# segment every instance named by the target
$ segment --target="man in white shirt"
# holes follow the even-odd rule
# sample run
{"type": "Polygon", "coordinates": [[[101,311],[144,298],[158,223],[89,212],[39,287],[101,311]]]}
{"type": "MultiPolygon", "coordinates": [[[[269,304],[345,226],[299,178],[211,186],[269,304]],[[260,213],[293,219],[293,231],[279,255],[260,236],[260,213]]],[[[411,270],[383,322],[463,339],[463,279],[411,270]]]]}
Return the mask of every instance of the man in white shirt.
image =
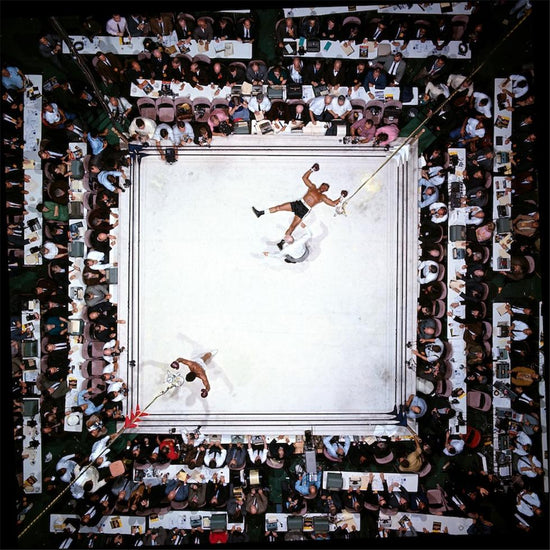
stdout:
{"type": "Polygon", "coordinates": [[[119,14],[113,14],[112,18],[107,21],[106,26],[106,31],[108,35],[115,36],[119,36],[129,35],[126,19],[119,14]]]}
{"type": "Polygon", "coordinates": [[[488,95],[481,92],[474,92],[471,99],[473,108],[480,114],[489,119],[492,118],[492,104],[491,100],[488,95]]]}
{"type": "Polygon", "coordinates": [[[192,127],[190,123],[186,121],[180,120],[172,127],[173,133],[173,139],[176,146],[180,146],[188,144],[193,143],[194,137],[194,132],[192,127]]]}
{"type": "Polygon", "coordinates": [[[316,125],[317,121],[325,121],[330,118],[328,111],[333,99],[333,96],[329,95],[319,96],[311,100],[309,104],[309,112],[311,121],[313,125],[316,125]]]}
{"type": "Polygon", "coordinates": [[[333,119],[345,120],[349,115],[352,111],[352,107],[349,99],[343,95],[339,95],[338,97],[334,97],[331,102],[329,107],[328,112],[332,115],[333,119]]]}
{"type": "Polygon", "coordinates": [[[151,119],[143,117],[136,117],[131,123],[129,127],[128,132],[133,140],[135,139],[143,143],[145,143],[152,139],[155,132],[157,126],[156,122],[151,119]]]}
{"type": "Polygon", "coordinates": [[[248,107],[251,112],[257,117],[257,113],[261,113],[263,116],[271,107],[271,102],[267,96],[262,93],[258,93],[257,95],[251,97],[248,103],[248,107]]]}
{"type": "Polygon", "coordinates": [[[126,118],[132,109],[132,105],[128,100],[123,97],[118,97],[110,96],[108,100],[107,106],[112,117],[120,119],[126,118]]]}

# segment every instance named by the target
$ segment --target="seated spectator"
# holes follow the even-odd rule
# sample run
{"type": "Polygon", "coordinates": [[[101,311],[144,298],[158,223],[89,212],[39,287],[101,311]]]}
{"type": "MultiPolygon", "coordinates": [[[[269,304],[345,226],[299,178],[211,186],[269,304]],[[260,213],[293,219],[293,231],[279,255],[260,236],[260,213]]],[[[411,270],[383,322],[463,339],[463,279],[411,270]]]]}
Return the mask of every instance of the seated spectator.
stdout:
{"type": "Polygon", "coordinates": [[[229,444],[229,447],[227,451],[226,463],[229,469],[236,470],[240,470],[245,466],[246,462],[247,452],[244,447],[242,443],[237,443],[235,444],[229,444]]]}
{"type": "Polygon", "coordinates": [[[157,126],[157,128],[155,132],[156,136],[153,136],[158,151],[162,160],[171,164],[178,160],[178,150],[175,143],[172,129],[167,123],[162,123],[157,126]]]}
{"type": "Polygon", "coordinates": [[[286,85],[288,78],[288,71],[279,65],[277,65],[268,71],[267,78],[267,83],[270,85],[286,85]]]}
{"type": "Polygon", "coordinates": [[[245,99],[240,96],[233,96],[229,103],[229,116],[233,122],[241,120],[246,121],[250,120],[250,115],[249,104],[245,99]]]}
{"type": "Polygon", "coordinates": [[[351,442],[350,436],[345,436],[343,445],[340,441],[338,437],[325,436],[323,439],[323,443],[326,451],[329,456],[336,460],[342,460],[347,454],[349,450],[351,442]]]}
{"type": "Polygon", "coordinates": [[[246,43],[254,43],[256,39],[257,35],[255,27],[252,23],[251,18],[245,18],[241,23],[237,23],[235,28],[235,32],[236,40],[246,43]]]}
{"type": "Polygon", "coordinates": [[[151,73],[149,69],[146,64],[141,62],[136,59],[133,59],[129,61],[129,64],[125,72],[125,81],[130,84],[135,84],[138,88],[142,89],[149,83],[145,80],[151,78],[151,73]],[[143,82],[139,82],[140,79],[143,82]]]}
{"type": "Polygon", "coordinates": [[[449,133],[449,137],[453,142],[456,141],[459,146],[465,146],[471,143],[477,142],[477,141],[485,136],[485,129],[482,121],[472,117],[465,118],[461,127],[460,128],[456,128],[449,133]]]}
{"type": "Polygon", "coordinates": [[[316,58],[310,63],[305,66],[303,70],[302,76],[302,80],[303,84],[309,84],[313,86],[325,85],[326,84],[324,76],[325,70],[322,59],[316,58]]]}
{"type": "Polygon", "coordinates": [[[210,443],[207,449],[204,456],[204,462],[210,469],[221,468],[225,463],[227,454],[227,450],[222,446],[220,441],[210,443]]]}
{"type": "Polygon", "coordinates": [[[188,121],[184,120],[178,120],[172,129],[173,133],[173,139],[176,146],[177,147],[193,143],[194,137],[194,131],[192,125],[188,121]]]}
{"type": "MultiPolygon", "coordinates": [[[[172,16],[166,14],[162,14],[158,13],[151,17],[150,16],[149,23],[150,35],[157,37],[160,41],[164,37],[170,36],[174,29],[173,23],[172,16]]],[[[211,40],[211,37],[208,39],[211,40]]]]}
{"type": "Polygon", "coordinates": [[[76,114],[69,113],[60,108],[56,103],[46,103],[43,108],[42,117],[42,121],[45,126],[55,129],[64,129],[68,120],[72,120],[76,118],[76,114]]]}
{"type": "Polygon", "coordinates": [[[406,455],[399,458],[398,461],[398,468],[400,472],[409,473],[415,473],[421,470],[423,466],[425,461],[424,454],[419,437],[416,435],[414,435],[415,449],[411,452],[406,455]]]}
{"type": "Polygon", "coordinates": [[[348,67],[346,75],[346,85],[353,88],[356,92],[362,86],[365,79],[368,73],[367,69],[367,65],[365,61],[359,60],[355,65],[355,67],[348,67]]]}
{"type": "Polygon", "coordinates": [[[149,25],[144,15],[133,13],[127,18],[127,26],[129,34],[133,37],[139,37],[148,35],[149,25]]]}
{"type": "Polygon", "coordinates": [[[249,434],[247,437],[248,442],[247,447],[247,451],[249,459],[251,464],[255,466],[259,466],[266,462],[268,450],[267,443],[265,436],[262,436],[263,444],[263,448],[257,448],[253,447],[251,440],[252,439],[249,434]]]}
{"type": "Polygon", "coordinates": [[[2,68],[2,86],[7,90],[11,90],[19,92],[23,92],[25,89],[25,82],[27,79],[23,72],[18,68],[14,66],[10,66],[6,63],[3,63],[2,68]]]}
{"type": "Polygon", "coordinates": [[[261,488],[257,489],[253,487],[250,492],[246,497],[244,502],[246,513],[252,515],[263,514],[267,511],[268,499],[261,488]]]}
{"type": "Polygon", "coordinates": [[[263,116],[270,110],[271,106],[271,101],[267,96],[260,92],[256,95],[251,97],[248,103],[248,108],[254,115],[258,120],[258,117],[263,116]]]}
{"type": "Polygon", "coordinates": [[[276,29],[276,36],[277,44],[280,49],[284,48],[284,39],[291,39],[296,40],[299,34],[298,27],[294,21],[292,17],[286,17],[283,23],[278,25],[276,29]]]}
{"type": "Polygon", "coordinates": [[[423,208],[428,207],[435,203],[439,201],[439,192],[438,187],[427,180],[421,180],[422,190],[419,202],[419,208],[423,208]]]}
{"type": "Polygon", "coordinates": [[[288,71],[290,83],[299,84],[303,84],[303,76],[304,68],[303,61],[298,57],[294,57],[292,61],[291,65],[288,66],[288,71]]]}
{"type": "Polygon", "coordinates": [[[246,80],[250,83],[254,85],[261,85],[265,83],[267,79],[267,69],[264,63],[261,64],[255,61],[253,61],[247,69],[245,75],[246,80]]]}
{"type": "Polygon", "coordinates": [[[386,76],[379,67],[369,70],[363,82],[363,86],[368,93],[370,98],[374,100],[374,90],[383,90],[386,86],[388,82],[386,76]]]}
{"type": "Polygon", "coordinates": [[[197,130],[195,134],[194,143],[200,146],[204,146],[209,147],[211,146],[212,136],[212,132],[209,124],[204,124],[204,123],[197,126],[197,130]]]}
{"type": "Polygon", "coordinates": [[[315,498],[320,490],[322,478],[322,471],[320,470],[315,474],[300,474],[297,479],[295,483],[294,489],[301,495],[310,498],[315,498]]]}
{"type": "Polygon", "coordinates": [[[407,64],[403,59],[402,52],[398,51],[392,54],[377,57],[372,61],[381,65],[381,67],[387,77],[387,85],[392,86],[399,86],[402,81],[405,74],[407,64]]]}
{"type": "Polygon", "coordinates": [[[331,115],[333,120],[346,120],[352,111],[352,107],[350,102],[348,98],[343,95],[339,95],[338,97],[334,97],[328,107],[327,111],[331,115]]]}
{"type": "Polygon", "coordinates": [[[61,221],[65,221],[65,222],[69,220],[69,214],[68,207],[65,205],[50,201],[45,201],[36,205],[37,211],[42,213],[43,219],[48,220],[61,221]]]}
{"type": "Polygon", "coordinates": [[[187,15],[183,13],[179,13],[176,19],[175,28],[176,36],[178,40],[178,45],[181,45],[185,43],[189,43],[193,38],[194,22],[187,15]]]}
{"type": "Polygon", "coordinates": [[[130,102],[126,98],[122,97],[116,97],[112,96],[108,98],[107,108],[108,107],[111,117],[115,119],[120,123],[124,122],[125,120],[131,112],[133,108],[130,102]]]}
{"type": "Polygon", "coordinates": [[[229,73],[228,69],[225,66],[218,62],[217,62],[212,65],[211,80],[212,84],[216,85],[220,88],[224,87],[228,81],[229,73]]]}
{"type": "Polygon", "coordinates": [[[425,415],[427,411],[427,404],[425,400],[417,395],[411,394],[404,405],[403,410],[409,419],[417,419],[425,415]]]}
{"type": "Polygon", "coordinates": [[[474,92],[471,97],[470,108],[476,111],[475,116],[481,115],[487,119],[492,119],[492,102],[490,98],[487,94],[480,92],[474,92]]]}
{"type": "Polygon", "coordinates": [[[236,40],[236,35],[234,25],[231,19],[225,16],[220,16],[222,17],[218,17],[214,23],[213,29],[214,35],[214,39],[222,40],[236,40]]]}
{"type": "Polygon", "coordinates": [[[111,192],[116,193],[125,192],[125,190],[120,184],[119,178],[124,178],[126,183],[130,183],[125,173],[122,168],[118,170],[103,170],[98,173],[97,178],[98,183],[111,192]]]}
{"type": "Polygon", "coordinates": [[[307,39],[310,38],[319,38],[320,30],[319,19],[314,16],[309,17],[305,17],[300,27],[299,32],[299,36],[307,39]]]}
{"type": "Polygon", "coordinates": [[[290,105],[289,114],[289,118],[293,125],[297,126],[306,124],[310,120],[309,115],[309,110],[308,106],[303,104],[298,103],[290,105]]]}
{"type": "Polygon", "coordinates": [[[232,87],[233,86],[242,84],[246,80],[248,81],[246,72],[241,66],[232,64],[228,67],[229,71],[227,85],[232,87]]]}
{"type": "Polygon", "coordinates": [[[206,500],[206,504],[210,507],[217,508],[221,508],[225,506],[229,498],[229,485],[227,484],[223,475],[218,476],[218,472],[214,472],[212,479],[207,482],[205,498],[206,500]]]}
{"type": "Polygon", "coordinates": [[[146,143],[153,138],[154,133],[156,129],[156,122],[151,119],[143,117],[138,117],[133,120],[128,129],[128,132],[133,140],[137,140],[143,143],[146,143]]]}
{"type": "Polygon", "coordinates": [[[420,262],[418,270],[418,280],[420,284],[426,284],[436,280],[439,274],[439,265],[437,262],[430,260],[426,260],[421,262],[420,262]]]}
{"type": "Polygon", "coordinates": [[[333,41],[338,40],[339,32],[340,32],[336,17],[333,15],[329,15],[321,21],[320,28],[319,36],[321,40],[331,40],[333,41]]]}
{"type": "Polygon", "coordinates": [[[335,59],[332,64],[332,66],[325,71],[325,78],[326,84],[330,87],[337,88],[341,85],[344,85],[347,79],[347,73],[345,67],[340,59],[335,59]]]}

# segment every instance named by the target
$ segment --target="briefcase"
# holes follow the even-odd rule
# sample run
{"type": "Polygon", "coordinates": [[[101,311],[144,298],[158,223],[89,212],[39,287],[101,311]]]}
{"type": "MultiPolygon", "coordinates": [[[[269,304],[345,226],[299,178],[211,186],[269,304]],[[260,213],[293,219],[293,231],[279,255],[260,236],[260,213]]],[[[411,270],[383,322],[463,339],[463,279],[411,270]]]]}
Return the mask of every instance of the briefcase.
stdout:
{"type": "Polygon", "coordinates": [[[303,94],[302,89],[302,84],[297,84],[293,83],[287,85],[287,99],[301,99],[303,94]]]}
{"type": "Polygon", "coordinates": [[[306,51],[309,52],[315,53],[320,52],[320,44],[321,44],[319,39],[308,39],[306,43],[306,51]]]}

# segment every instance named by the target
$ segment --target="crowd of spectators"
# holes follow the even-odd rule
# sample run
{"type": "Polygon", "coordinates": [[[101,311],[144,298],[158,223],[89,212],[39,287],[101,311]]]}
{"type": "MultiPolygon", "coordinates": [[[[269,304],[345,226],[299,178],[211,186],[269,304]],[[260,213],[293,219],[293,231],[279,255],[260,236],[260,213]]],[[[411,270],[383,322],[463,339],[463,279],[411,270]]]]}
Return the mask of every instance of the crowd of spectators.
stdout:
{"type": "MultiPolygon", "coordinates": [[[[50,441],[62,441],[65,415],[78,410],[84,414],[86,428],[78,445],[69,443],[44,470],[44,492],[52,496],[72,485],[61,511],[78,516],[55,541],[65,547],[117,547],[258,542],[369,537],[424,536],[407,525],[394,532],[378,525],[379,513],[418,512],[472,518],[471,535],[488,535],[505,526],[511,532],[542,532],[542,512],[547,506],[543,489],[538,349],[538,297],[515,295],[517,282],[537,276],[528,257],[538,266],[540,253],[533,70],[522,66],[509,75],[514,87],[508,99],[513,115],[511,272],[496,272],[491,269],[493,160],[491,86],[468,77],[468,62],[437,55],[425,60],[406,60],[400,52],[365,61],[283,58],[284,39],[301,37],[349,41],[405,40],[420,39],[443,49],[461,24],[460,40],[472,51],[474,63],[486,44],[486,22],[480,15],[455,24],[449,15],[422,22],[403,16],[381,19],[368,12],[349,24],[337,15],[282,19],[273,31],[276,62],[194,61],[185,55],[170,56],[162,46],[162,37],[175,31],[181,44],[194,40],[237,40],[258,43],[255,17],[195,17],[190,14],[114,14],[100,25],[93,17],[83,20],[84,34],[144,37],[144,53],[134,57],[99,52],[88,60],[99,81],[108,114],[87,82],[53,77],[44,88],[41,154],[44,181],[43,200],[37,208],[42,217],[44,269],[39,272],[33,294],[20,300],[39,299],[42,355],[37,381],[44,452],[50,441]],[[287,439],[246,436],[225,445],[197,432],[114,437],[116,422],[124,419],[125,381],[118,376],[118,358],[124,350],[117,338],[117,303],[112,303],[105,271],[117,265],[111,254],[118,202],[130,184],[130,154],[144,146],[155,146],[166,162],[177,162],[179,148],[194,144],[207,147],[232,133],[236,122],[262,118],[301,125],[344,120],[350,143],[386,146],[424,120],[432,140],[421,142],[420,242],[418,338],[411,346],[421,390],[403,403],[402,416],[417,420],[418,434],[405,442],[382,438],[328,436],[316,439],[318,472],[307,474],[303,452],[287,439]],[[505,301],[512,316],[511,339],[512,385],[503,389],[512,399],[512,410],[499,413],[498,428],[509,435],[514,458],[512,479],[499,479],[490,453],[483,453],[493,434],[492,410],[468,409],[468,432],[463,437],[451,433],[448,424],[460,395],[447,391],[448,353],[444,319],[448,315],[463,325],[467,362],[464,373],[468,393],[478,391],[491,396],[495,379],[487,325],[493,300],[505,301]],[[227,101],[196,108],[192,101],[180,103],[170,124],[143,114],[130,92],[132,83],[143,88],[143,79],[188,83],[194,87],[217,86],[310,84],[323,92],[310,101],[281,101],[261,92],[249,97],[236,93],[227,101]],[[68,340],[68,319],[73,308],[67,287],[76,268],[68,250],[71,235],[68,210],[71,178],[84,180],[86,189],[87,248],[83,272],[88,359],[79,367],[85,379],[75,407],[65,410],[71,349],[68,340]],[[445,274],[450,204],[447,177],[455,165],[448,148],[464,147],[467,160],[461,206],[469,208],[463,273],[455,281],[466,312],[461,318],[454,311],[460,304],[446,302],[445,274]],[[183,509],[225,511],[234,527],[219,531],[158,528],[123,536],[78,532],[82,526],[96,527],[104,515],[148,515],[183,509]],[[361,514],[360,530],[346,525],[324,534],[265,530],[265,513],[276,512],[292,514],[323,513],[332,521],[342,511],[361,514]],[[368,489],[343,491],[322,489],[322,470],[372,471],[368,489]],[[398,86],[406,97],[413,85],[419,89],[419,106],[407,109],[400,102],[392,113],[373,93],[389,85],[398,86]],[[384,481],[384,472],[418,473],[420,486],[416,494],[384,481]],[[161,474],[170,465],[185,465],[193,474],[161,474]],[[384,491],[372,492],[373,476],[382,478],[384,491]],[[373,103],[356,101],[361,87],[373,103]],[[433,503],[431,490],[443,494],[439,507],[433,503]],[[147,478],[138,473],[153,470],[160,474],[147,478]],[[480,452],[490,465],[483,470],[480,452]],[[79,142],[80,153],[68,147],[79,142]]],[[[14,66],[2,69],[3,149],[9,271],[13,277],[22,272],[25,199],[23,160],[23,98],[26,76],[14,66]]],[[[21,440],[22,399],[35,391],[24,379],[20,343],[27,335],[17,312],[11,319],[14,439],[21,440]]],[[[39,53],[57,68],[65,68],[59,37],[50,32],[39,39],[39,53]]],[[[19,520],[23,526],[31,498],[21,489],[17,499],[19,520]]],[[[16,446],[16,464],[21,463],[21,448],[16,446]]]]}

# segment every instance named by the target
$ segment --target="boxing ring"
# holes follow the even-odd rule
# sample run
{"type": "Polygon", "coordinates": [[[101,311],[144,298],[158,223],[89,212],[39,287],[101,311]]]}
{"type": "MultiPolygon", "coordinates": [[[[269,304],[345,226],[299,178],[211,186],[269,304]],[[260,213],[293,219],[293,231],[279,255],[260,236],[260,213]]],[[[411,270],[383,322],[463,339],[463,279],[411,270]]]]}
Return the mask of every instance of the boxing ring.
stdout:
{"type": "Polygon", "coordinates": [[[330,137],[304,136],[235,136],[215,141],[210,149],[193,146],[180,150],[178,163],[167,165],[153,151],[132,161],[133,184],[121,198],[120,282],[119,315],[127,309],[125,325],[120,325],[121,345],[126,345],[128,396],[128,408],[144,407],[165,383],[169,364],[178,356],[190,359],[215,347],[219,351],[206,370],[212,387],[207,399],[200,398],[201,381],[186,382],[157,400],[139,424],[139,431],[186,430],[201,424],[205,434],[303,434],[306,429],[318,434],[375,435],[409,433],[397,421],[395,411],[415,389],[415,373],[405,368],[406,342],[415,339],[417,291],[417,145],[404,146],[370,184],[348,203],[345,215],[336,215],[333,208],[319,203],[305,219],[312,233],[310,257],[300,265],[264,256],[262,251],[274,251],[293,215],[281,212],[256,218],[250,207],[262,209],[302,197],[307,190],[301,176],[317,161],[321,169],[310,176],[314,184],[329,183],[328,197],[337,198],[343,188],[353,192],[391,153],[379,148],[346,145],[330,137]]]}

